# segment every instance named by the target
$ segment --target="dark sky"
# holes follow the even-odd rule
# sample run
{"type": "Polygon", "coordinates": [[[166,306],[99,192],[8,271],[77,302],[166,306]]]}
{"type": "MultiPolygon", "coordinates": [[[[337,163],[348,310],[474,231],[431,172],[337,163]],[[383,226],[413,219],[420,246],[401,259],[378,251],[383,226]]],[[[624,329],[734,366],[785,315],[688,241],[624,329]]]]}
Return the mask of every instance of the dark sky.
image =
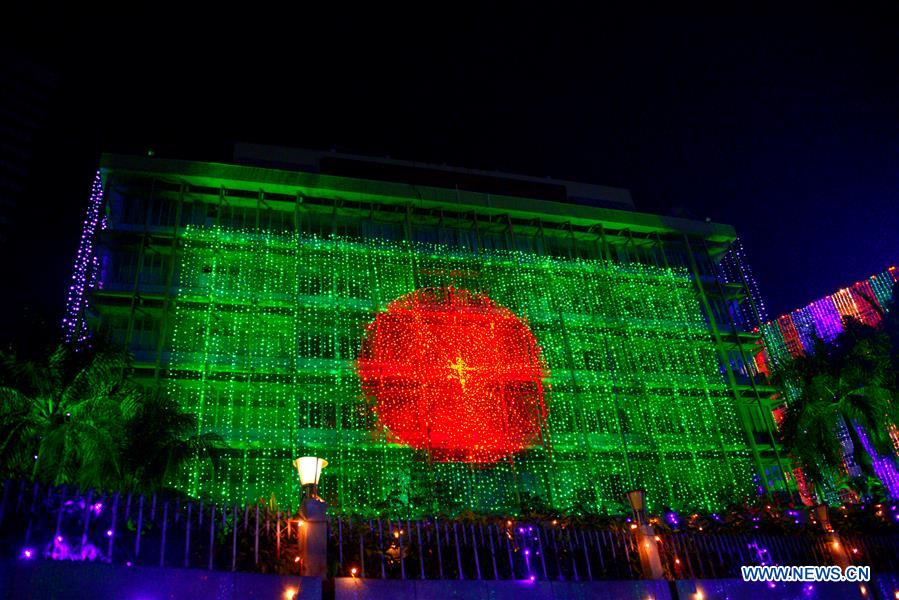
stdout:
{"type": "Polygon", "coordinates": [[[28,200],[22,208],[13,251],[25,259],[10,267],[23,286],[15,301],[57,318],[91,178],[101,150],[141,152],[152,145],[159,155],[226,161],[234,140],[312,147],[593,182],[630,188],[640,210],[732,223],[742,236],[772,314],[787,311],[899,261],[899,21],[894,17],[834,21],[688,18],[592,19],[543,15],[421,14],[394,21],[381,15],[310,17],[276,30],[192,23],[173,29],[168,17],[123,27],[101,20],[73,30],[60,21],[48,25],[43,37],[9,51],[40,62],[60,77],[43,130],[38,138],[28,200]]]}

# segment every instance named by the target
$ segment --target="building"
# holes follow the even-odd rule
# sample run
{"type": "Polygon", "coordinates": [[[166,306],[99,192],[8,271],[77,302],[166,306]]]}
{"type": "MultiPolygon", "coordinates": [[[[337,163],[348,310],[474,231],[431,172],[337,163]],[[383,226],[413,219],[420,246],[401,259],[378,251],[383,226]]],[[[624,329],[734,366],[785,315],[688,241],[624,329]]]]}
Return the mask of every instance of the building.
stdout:
{"type": "Polygon", "coordinates": [[[475,512],[514,514],[525,507],[578,513],[620,511],[627,489],[645,488],[651,508],[716,508],[759,491],[786,492],[788,484],[772,435],[770,391],[752,379],[761,304],[731,226],[639,213],[624,189],[339,154],[239,145],[233,165],[104,154],[91,197],[65,319],[66,336],[77,343],[100,331],[131,349],[141,380],[199,415],[201,431],[216,431],[226,439],[215,473],[200,459],[174,485],[202,498],[230,502],[273,497],[287,504],[298,494],[291,458],[308,453],[328,459],[321,490],[336,512],[412,514],[475,512]]]}

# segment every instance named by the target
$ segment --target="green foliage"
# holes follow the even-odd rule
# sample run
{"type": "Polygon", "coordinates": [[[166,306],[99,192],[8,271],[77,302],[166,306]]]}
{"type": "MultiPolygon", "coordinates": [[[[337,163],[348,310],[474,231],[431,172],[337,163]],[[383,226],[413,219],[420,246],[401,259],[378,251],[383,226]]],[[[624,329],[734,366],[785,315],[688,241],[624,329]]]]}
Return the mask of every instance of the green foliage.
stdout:
{"type": "Polygon", "coordinates": [[[20,360],[14,353],[0,356],[0,477],[29,479],[56,484],[76,484],[80,486],[128,491],[149,491],[161,489],[185,460],[208,456],[219,438],[212,434],[198,432],[196,416],[182,412],[176,404],[163,396],[148,393],[133,382],[129,358],[121,350],[103,346],[77,351],[60,344],[43,360],[20,360]]]}

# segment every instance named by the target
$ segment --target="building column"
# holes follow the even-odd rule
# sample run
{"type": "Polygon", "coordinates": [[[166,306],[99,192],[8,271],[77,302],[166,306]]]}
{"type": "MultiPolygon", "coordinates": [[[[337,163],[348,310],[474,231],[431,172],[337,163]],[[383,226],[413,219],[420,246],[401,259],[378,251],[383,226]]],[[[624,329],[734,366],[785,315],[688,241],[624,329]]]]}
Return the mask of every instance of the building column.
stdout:
{"type": "Polygon", "coordinates": [[[636,539],[643,577],[645,579],[664,579],[664,570],[662,566],[658,544],[654,528],[647,522],[645,512],[645,492],[641,490],[634,490],[627,493],[627,498],[632,507],[635,522],[632,526],[636,539]]]}

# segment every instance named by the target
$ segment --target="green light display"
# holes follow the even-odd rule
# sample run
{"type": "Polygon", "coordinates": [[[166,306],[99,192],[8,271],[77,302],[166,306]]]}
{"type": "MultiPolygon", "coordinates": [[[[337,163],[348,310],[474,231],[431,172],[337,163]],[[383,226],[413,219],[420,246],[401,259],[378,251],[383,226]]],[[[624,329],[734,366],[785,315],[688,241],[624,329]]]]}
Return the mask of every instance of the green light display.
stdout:
{"type": "Polygon", "coordinates": [[[601,261],[560,259],[519,252],[472,253],[438,246],[372,240],[362,241],[244,232],[215,228],[187,228],[184,238],[167,390],[188,410],[198,414],[201,431],[217,431],[226,441],[215,471],[199,459],[174,485],[192,495],[223,503],[275,498],[281,505],[296,505],[300,490],[290,459],[313,454],[330,462],[321,477],[320,492],[335,513],[456,514],[469,509],[481,513],[517,514],[523,504],[574,513],[621,512],[625,490],[645,488],[650,507],[713,510],[752,492],[752,466],[730,393],[722,377],[715,346],[697,300],[694,284],[684,271],[637,264],[621,265],[601,261]],[[483,464],[436,460],[425,450],[403,446],[381,425],[357,375],[357,360],[367,327],[396,299],[417,290],[451,288],[484,295],[525,321],[540,347],[545,365],[545,432],[528,447],[502,460],[483,464]]]}

